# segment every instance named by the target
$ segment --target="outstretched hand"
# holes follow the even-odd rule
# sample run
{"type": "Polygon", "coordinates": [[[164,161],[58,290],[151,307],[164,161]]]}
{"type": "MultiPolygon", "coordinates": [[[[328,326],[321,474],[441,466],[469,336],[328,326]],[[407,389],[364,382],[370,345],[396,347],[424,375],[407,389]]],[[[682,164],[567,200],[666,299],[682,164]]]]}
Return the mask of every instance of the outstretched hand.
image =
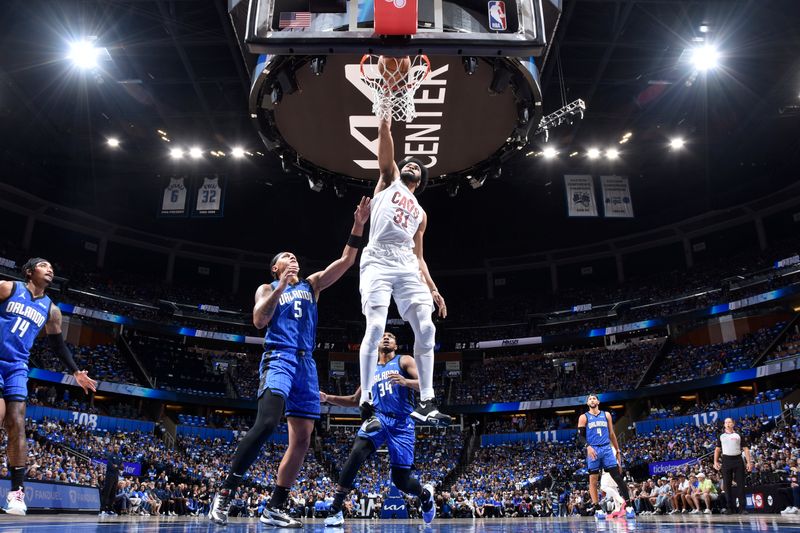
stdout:
{"type": "Polygon", "coordinates": [[[442,295],[437,291],[432,292],[432,296],[438,310],[438,316],[443,319],[447,317],[447,307],[444,299],[442,295]]]}
{"type": "Polygon", "coordinates": [[[363,196],[360,201],[355,210],[354,215],[355,222],[363,226],[368,220],[370,216],[370,208],[371,198],[363,196]]]}
{"type": "Polygon", "coordinates": [[[84,370],[85,371],[76,371],[73,375],[78,385],[83,389],[84,393],[88,394],[89,390],[96,392],[97,381],[94,380],[88,376],[88,372],[84,370]]]}

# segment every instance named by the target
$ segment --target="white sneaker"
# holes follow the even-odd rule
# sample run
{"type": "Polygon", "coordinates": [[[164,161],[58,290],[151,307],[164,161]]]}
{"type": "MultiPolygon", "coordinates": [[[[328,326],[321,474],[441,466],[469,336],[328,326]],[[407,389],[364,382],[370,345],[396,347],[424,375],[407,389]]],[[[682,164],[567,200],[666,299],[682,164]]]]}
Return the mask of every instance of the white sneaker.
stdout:
{"type": "Polygon", "coordinates": [[[694,514],[692,515],[700,514],[700,511],[698,509],[694,509],[690,511],[689,514],[694,514]]]}
{"type": "Polygon", "coordinates": [[[23,488],[16,491],[9,491],[7,498],[7,505],[4,511],[8,514],[21,516],[25,516],[27,511],[27,507],[24,500],[25,496],[23,488]]]}
{"type": "Polygon", "coordinates": [[[423,486],[424,490],[428,492],[430,496],[428,500],[424,502],[421,502],[423,520],[426,525],[430,525],[434,519],[436,515],[436,508],[434,496],[435,492],[434,488],[432,484],[427,484],[423,486]]]}
{"type": "Polygon", "coordinates": [[[606,516],[606,513],[602,510],[596,510],[594,514],[594,517],[599,520],[605,520],[606,516]]]}
{"type": "Polygon", "coordinates": [[[707,508],[703,512],[703,514],[712,514],[711,510],[707,508]]]}
{"type": "Polygon", "coordinates": [[[343,516],[343,512],[341,510],[333,515],[329,516],[325,518],[324,523],[325,527],[342,527],[344,522],[343,516]]]}
{"type": "Polygon", "coordinates": [[[276,527],[285,528],[303,528],[303,523],[290,517],[284,510],[267,507],[265,507],[259,519],[262,523],[276,527]]]}
{"type": "Polygon", "coordinates": [[[793,506],[789,506],[780,513],[783,515],[798,514],[798,508],[797,508],[793,506]]]}

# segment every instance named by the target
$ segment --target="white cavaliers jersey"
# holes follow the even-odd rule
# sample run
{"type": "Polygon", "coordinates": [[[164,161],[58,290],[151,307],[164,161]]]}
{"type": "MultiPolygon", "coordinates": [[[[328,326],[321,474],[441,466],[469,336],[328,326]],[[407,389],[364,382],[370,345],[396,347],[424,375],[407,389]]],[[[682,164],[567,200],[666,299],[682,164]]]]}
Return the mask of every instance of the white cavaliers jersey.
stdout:
{"type": "Polygon", "coordinates": [[[184,178],[170,178],[170,183],[164,190],[162,202],[162,212],[167,213],[184,212],[186,208],[186,200],[187,190],[184,184],[184,178]]]}
{"type": "Polygon", "coordinates": [[[203,184],[198,190],[196,209],[199,212],[216,212],[220,210],[221,204],[221,190],[218,178],[204,178],[203,184]]]}
{"type": "Polygon", "coordinates": [[[371,209],[369,241],[369,246],[377,246],[390,245],[402,247],[413,248],[413,239],[426,213],[418,203],[414,195],[398,177],[393,183],[374,196],[371,202],[371,209]]]}

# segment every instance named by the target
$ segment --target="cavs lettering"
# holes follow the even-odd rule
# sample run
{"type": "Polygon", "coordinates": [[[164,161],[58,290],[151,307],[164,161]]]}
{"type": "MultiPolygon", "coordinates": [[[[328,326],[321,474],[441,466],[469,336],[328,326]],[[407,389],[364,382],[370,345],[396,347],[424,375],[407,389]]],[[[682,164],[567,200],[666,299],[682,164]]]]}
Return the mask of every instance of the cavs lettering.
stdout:
{"type": "Polygon", "coordinates": [[[391,200],[392,204],[397,206],[395,211],[394,222],[400,225],[404,228],[408,228],[409,218],[413,218],[418,223],[419,220],[420,210],[414,199],[406,195],[399,191],[395,191],[391,200]]]}
{"type": "Polygon", "coordinates": [[[418,204],[414,195],[398,177],[388,187],[376,194],[371,203],[371,222],[369,238],[370,244],[377,243],[413,248],[413,238],[424,218],[425,213],[422,207],[418,204]]]}

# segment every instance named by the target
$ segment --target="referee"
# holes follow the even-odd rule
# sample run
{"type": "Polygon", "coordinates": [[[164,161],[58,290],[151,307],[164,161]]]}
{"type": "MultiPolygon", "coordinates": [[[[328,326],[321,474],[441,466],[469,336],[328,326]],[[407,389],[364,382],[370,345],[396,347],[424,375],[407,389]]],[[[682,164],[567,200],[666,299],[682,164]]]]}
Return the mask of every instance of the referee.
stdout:
{"type": "Polygon", "coordinates": [[[744,477],[745,465],[742,459],[742,450],[747,461],[746,468],[749,473],[752,469],[752,463],[749,446],[746,439],[735,431],[735,423],[732,418],[726,418],[724,422],[724,431],[720,437],[714,453],[714,468],[722,472],[723,482],[727,503],[727,509],[730,514],[738,512],[746,515],[744,491],[744,477]],[[732,480],[736,482],[736,488],[732,484],[732,480]],[[734,503],[738,500],[738,506],[734,503]],[[720,464],[720,454],[722,455],[720,464]]]}

